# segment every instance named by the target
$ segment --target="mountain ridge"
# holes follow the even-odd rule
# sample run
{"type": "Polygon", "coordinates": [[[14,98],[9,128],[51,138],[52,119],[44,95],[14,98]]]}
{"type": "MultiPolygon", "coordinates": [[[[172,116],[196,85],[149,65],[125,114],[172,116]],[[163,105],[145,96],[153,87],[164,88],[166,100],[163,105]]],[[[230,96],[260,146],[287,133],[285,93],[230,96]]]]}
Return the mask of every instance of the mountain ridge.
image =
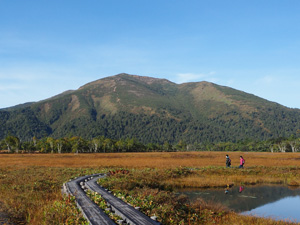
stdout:
{"type": "Polygon", "coordinates": [[[130,138],[134,137],[144,143],[151,142],[162,143],[166,141],[173,143],[182,140],[189,142],[239,141],[247,138],[261,140],[283,136],[296,135],[300,125],[300,110],[286,107],[251,94],[228,87],[219,85],[204,81],[179,84],[163,79],[122,73],[117,75],[103,78],[86,84],[75,90],[70,90],[44,100],[8,110],[0,110],[0,116],[1,120],[0,139],[10,133],[28,140],[34,136],[41,137],[46,136],[61,137],[69,135],[76,135],[90,138],[101,135],[111,138],[130,138]]]}

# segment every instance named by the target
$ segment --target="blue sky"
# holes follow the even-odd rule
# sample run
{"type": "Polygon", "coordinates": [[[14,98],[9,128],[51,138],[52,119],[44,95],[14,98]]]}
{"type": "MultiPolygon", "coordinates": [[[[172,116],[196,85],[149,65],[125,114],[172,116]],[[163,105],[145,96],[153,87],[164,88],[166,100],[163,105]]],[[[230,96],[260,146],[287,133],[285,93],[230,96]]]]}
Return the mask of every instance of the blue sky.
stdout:
{"type": "Polygon", "coordinates": [[[0,108],[27,102],[45,99],[70,89],[76,89],[88,82],[123,72],[132,74],[162,78],[178,83],[201,81],[207,81],[241,90],[292,108],[300,108],[300,25],[300,1],[296,0],[194,0],[102,0],[50,0],[0,0],[0,108]]]}

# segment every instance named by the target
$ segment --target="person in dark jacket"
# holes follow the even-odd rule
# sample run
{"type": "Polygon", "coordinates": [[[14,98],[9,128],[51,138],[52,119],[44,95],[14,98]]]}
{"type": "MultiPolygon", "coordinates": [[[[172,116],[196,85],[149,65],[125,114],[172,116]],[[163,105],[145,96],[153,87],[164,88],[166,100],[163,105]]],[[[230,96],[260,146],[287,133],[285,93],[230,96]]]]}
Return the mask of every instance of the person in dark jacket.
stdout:
{"type": "Polygon", "coordinates": [[[231,167],[231,160],[227,154],[226,156],[226,167],[229,168],[231,167]]]}

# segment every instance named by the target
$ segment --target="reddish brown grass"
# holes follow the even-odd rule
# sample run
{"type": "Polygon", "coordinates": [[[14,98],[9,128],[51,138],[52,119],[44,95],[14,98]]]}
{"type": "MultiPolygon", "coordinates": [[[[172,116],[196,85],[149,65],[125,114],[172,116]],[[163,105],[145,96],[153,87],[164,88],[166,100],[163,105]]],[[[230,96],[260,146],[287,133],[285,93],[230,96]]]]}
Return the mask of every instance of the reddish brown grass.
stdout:
{"type": "Polygon", "coordinates": [[[87,154],[0,154],[0,167],[5,166],[36,166],[59,167],[108,167],[117,167],[140,168],[150,167],[151,168],[173,168],[181,166],[184,167],[194,167],[217,166],[225,166],[225,155],[229,154],[232,160],[232,167],[238,166],[239,162],[239,156],[243,155],[246,161],[245,167],[262,166],[272,167],[295,166],[300,166],[300,153],[268,153],[246,152],[194,152],[173,152],[171,153],[109,153],[87,154]]]}
{"type": "MultiPolygon", "coordinates": [[[[182,185],[187,186],[220,186],[238,182],[285,182],[292,185],[297,185],[299,181],[300,153],[284,153],[224,152],[176,152],[172,153],[109,153],[85,154],[0,154],[0,199],[6,204],[6,209],[10,215],[21,218],[31,224],[42,224],[45,210],[48,213],[47,209],[53,207],[53,202],[61,198],[60,187],[64,181],[68,180],[73,175],[79,173],[91,173],[95,170],[114,167],[123,168],[156,168],[164,170],[169,168],[188,167],[196,168],[189,176],[165,181],[171,185],[178,186],[182,185]],[[245,170],[231,169],[225,169],[225,155],[230,154],[234,168],[239,165],[239,156],[243,155],[246,161],[245,170]],[[91,168],[86,171],[82,168],[91,168]]],[[[255,223],[268,224],[268,222],[262,223],[251,217],[247,220],[248,217],[234,216],[230,214],[229,218],[219,223],[226,224],[227,220],[231,224],[250,224],[255,223]]]]}

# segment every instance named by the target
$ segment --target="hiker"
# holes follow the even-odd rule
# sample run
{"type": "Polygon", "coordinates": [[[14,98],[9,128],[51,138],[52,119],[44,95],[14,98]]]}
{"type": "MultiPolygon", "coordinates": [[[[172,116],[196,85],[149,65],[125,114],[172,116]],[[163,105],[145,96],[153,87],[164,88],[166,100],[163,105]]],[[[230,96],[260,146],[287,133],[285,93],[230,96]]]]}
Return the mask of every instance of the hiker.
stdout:
{"type": "Polygon", "coordinates": [[[244,186],[240,186],[239,189],[239,193],[242,193],[243,189],[244,191],[244,186]]]}
{"type": "Polygon", "coordinates": [[[245,161],[243,157],[244,156],[240,156],[240,163],[239,168],[244,168],[245,161]]]}
{"type": "Polygon", "coordinates": [[[229,168],[231,167],[231,160],[227,154],[226,156],[226,167],[229,168]]]}

